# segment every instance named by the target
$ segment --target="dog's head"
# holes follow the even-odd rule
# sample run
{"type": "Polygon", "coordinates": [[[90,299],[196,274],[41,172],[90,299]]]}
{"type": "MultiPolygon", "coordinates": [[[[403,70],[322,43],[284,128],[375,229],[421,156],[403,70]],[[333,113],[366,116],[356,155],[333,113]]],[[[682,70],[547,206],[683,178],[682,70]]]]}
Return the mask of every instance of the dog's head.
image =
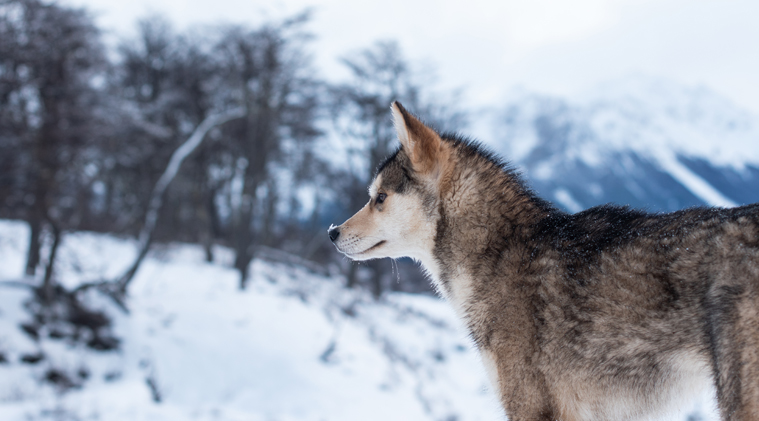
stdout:
{"type": "Polygon", "coordinates": [[[368,203],[352,217],[340,226],[329,228],[329,236],[339,251],[354,260],[366,260],[387,257],[395,258],[408,257],[424,260],[432,254],[439,215],[438,207],[441,181],[446,171],[446,163],[450,154],[450,146],[433,130],[422,123],[403,108],[397,101],[391,107],[394,123],[401,147],[382,164],[370,186],[368,203]]]}

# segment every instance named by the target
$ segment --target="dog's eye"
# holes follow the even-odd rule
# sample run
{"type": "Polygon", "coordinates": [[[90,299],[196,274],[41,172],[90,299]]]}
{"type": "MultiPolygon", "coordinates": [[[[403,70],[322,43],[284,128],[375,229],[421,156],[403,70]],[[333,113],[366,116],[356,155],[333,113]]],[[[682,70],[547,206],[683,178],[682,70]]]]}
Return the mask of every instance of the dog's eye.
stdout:
{"type": "Polygon", "coordinates": [[[387,196],[387,194],[383,193],[379,193],[377,196],[376,203],[378,204],[382,204],[385,200],[387,196]]]}

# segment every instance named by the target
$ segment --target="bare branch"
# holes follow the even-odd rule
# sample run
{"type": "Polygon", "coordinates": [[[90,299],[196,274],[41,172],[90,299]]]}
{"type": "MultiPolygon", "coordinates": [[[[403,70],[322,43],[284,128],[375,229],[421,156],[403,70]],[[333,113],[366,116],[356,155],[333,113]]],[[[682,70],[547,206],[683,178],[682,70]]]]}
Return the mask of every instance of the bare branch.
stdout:
{"type": "Polygon", "coordinates": [[[164,194],[171,182],[175,177],[182,163],[201,143],[208,131],[217,126],[232,120],[244,117],[247,111],[243,106],[225,112],[209,116],[199,125],[193,133],[173,154],[164,172],[157,182],[153,190],[143,226],[138,237],[138,254],[133,264],[116,282],[120,293],[125,293],[129,283],[136,273],[150,246],[153,233],[163,201],[164,194]]]}

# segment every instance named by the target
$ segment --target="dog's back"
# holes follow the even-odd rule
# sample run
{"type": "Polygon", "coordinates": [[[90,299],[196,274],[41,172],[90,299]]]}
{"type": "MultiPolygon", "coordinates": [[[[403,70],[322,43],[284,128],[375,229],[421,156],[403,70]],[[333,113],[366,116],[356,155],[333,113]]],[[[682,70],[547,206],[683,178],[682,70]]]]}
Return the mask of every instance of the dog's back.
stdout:
{"type": "MultiPolygon", "coordinates": [[[[539,222],[533,235],[523,240],[530,254],[523,258],[516,273],[525,295],[521,299],[533,317],[532,337],[517,346],[538,349],[534,376],[546,378],[543,393],[555,397],[550,405],[561,419],[623,419],[646,415],[692,392],[715,383],[722,412],[744,420],[759,416],[751,406],[759,400],[759,359],[759,313],[759,204],[733,209],[692,209],[671,214],[652,215],[616,207],[598,207],[572,216],[557,211],[539,222]],[[713,373],[720,374],[712,383],[713,373]]],[[[476,314],[501,314],[502,321],[496,327],[485,318],[469,322],[481,348],[499,348],[498,335],[507,344],[504,348],[514,347],[513,317],[506,316],[514,307],[514,284],[503,278],[501,295],[485,289],[470,300],[478,306],[489,306],[476,314]]],[[[516,256],[507,254],[499,265],[504,267],[504,278],[515,276],[512,266],[516,256]]],[[[513,369],[499,366],[499,379],[505,379],[504,373],[513,369]]],[[[501,381],[502,387],[520,389],[518,385],[501,381]]]]}

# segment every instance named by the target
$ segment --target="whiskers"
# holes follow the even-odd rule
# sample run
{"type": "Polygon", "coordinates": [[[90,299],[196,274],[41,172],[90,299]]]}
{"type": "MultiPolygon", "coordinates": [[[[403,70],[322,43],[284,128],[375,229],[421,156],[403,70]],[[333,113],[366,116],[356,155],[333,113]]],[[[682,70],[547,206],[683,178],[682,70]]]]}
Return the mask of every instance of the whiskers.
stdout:
{"type": "Polygon", "coordinates": [[[386,242],[379,237],[375,236],[367,236],[359,237],[352,235],[336,242],[335,245],[338,251],[350,258],[356,257],[386,242]]]}

